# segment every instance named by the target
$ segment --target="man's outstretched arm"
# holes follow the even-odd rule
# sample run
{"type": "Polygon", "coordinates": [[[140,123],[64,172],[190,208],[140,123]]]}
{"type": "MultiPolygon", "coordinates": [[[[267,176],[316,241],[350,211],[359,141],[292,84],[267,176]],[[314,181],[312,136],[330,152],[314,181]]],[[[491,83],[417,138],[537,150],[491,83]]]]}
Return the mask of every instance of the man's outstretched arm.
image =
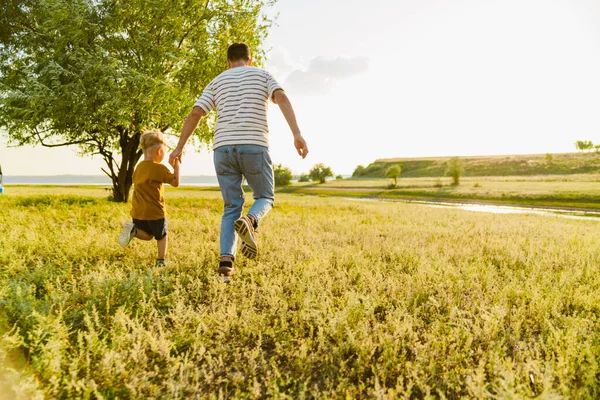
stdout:
{"type": "Polygon", "coordinates": [[[308,148],[306,142],[303,137],[298,126],[294,111],[291,103],[285,92],[280,89],[274,92],[273,97],[274,103],[278,105],[286,120],[294,136],[294,145],[299,155],[304,159],[308,153],[308,148]]]}
{"type": "Polygon", "coordinates": [[[206,115],[205,111],[201,107],[195,106],[184,122],[181,135],[177,146],[174,150],[169,157],[169,164],[173,166],[175,160],[181,156],[183,149],[189,138],[197,127],[202,117],[206,115]]]}

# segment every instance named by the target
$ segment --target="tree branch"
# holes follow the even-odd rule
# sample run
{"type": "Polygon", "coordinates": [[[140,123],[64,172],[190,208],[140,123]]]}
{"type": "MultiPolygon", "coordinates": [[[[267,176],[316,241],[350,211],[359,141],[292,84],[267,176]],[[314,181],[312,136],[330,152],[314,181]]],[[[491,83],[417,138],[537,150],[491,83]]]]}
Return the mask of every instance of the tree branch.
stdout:
{"type": "Polygon", "coordinates": [[[107,145],[106,138],[103,140],[101,140],[96,137],[94,139],[97,145],[98,151],[93,154],[101,155],[105,163],[109,167],[110,173],[103,168],[101,169],[106,175],[110,177],[114,186],[117,181],[117,174],[115,174],[114,168],[116,165],[112,152],[106,149],[107,145]]]}
{"type": "Polygon", "coordinates": [[[111,181],[113,179],[112,175],[103,168],[100,169],[103,171],[110,179],[111,177],[111,181]]]}
{"type": "Polygon", "coordinates": [[[193,29],[197,27],[201,21],[202,20],[199,20],[191,26],[189,30],[185,32],[185,33],[179,42],[177,46],[177,49],[180,49],[184,41],[187,37],[193,30],[193,29]]]}
{"type": "Polygon", "coordinates": [[[114,166],[117,166],[111,153],[103,149],[101,149],[101,154],[105,162],[109,168],[111,172],[111,178],[114,182],[114,180],[117,175],[114,171],[114,166]]]}
{"type": "Polygon", "coordinates": [[[42,138],[40,134],[36,129],[35,131],[35,135],[37,136],[39,143],[40,144],[45,147],[52,148],[59,147],[63,147],[72,145],[88,143],[94,140],[91,139],[81,140],[77,141],[67,142],[56,144],[49,144],[44,142],[44,138],[42,138]]]}
{"type": "Polygon", "coordinates": [[[179,136],[180,135],[174,132],[168,131],[170,132],[163,132],[164,137],[165,136],[169,136],[174,138],[178,138],[179,136]]]}
{"type": "Polygon", "coordinates": [[[177,49],[180,49],[184,41],[187,37],[193,30],[196,27],[204,20],[204,16],[208,7],[210,3],[210,0],[207,0],[204,9],[202,13],[202,18],[199,18],[197,22],[192,25],[189,30],[185,32],[185,33],[181,39],[178,44],[177,49]]]}
{"type": "Polygon", "coordinates": [[[34,33],[39,34],[39,31],[34,27],[30,25],[26,24],[13,23],[9,23],[8,26],[8,27],[13,28],[18,28],[22,30],[28,30],[34,33]]]}

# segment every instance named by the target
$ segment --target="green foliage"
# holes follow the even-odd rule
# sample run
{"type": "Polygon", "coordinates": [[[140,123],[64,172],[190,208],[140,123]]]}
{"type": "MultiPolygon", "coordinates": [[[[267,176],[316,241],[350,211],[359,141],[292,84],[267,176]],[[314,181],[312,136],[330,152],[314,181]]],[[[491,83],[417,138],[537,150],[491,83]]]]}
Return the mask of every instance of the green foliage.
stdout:
{"type": "Polygon", "coordinates": [[[274,165],[274,177],[276,186],[285,186],[289,185],[293,177],[291,170],[281,164],[274,165]]]}
{"type": "Polygon", "coordinates": [[[344,179],[342,175],[338,175],[334,178],[337,180],[342,180],[344,179]]]}
{"type": "Polygon", "coordinates": [[[103,201],[103,190],[14,188],[14,195],[0,197],[0,263],[0,304],[13,330],[2,341],[21,344],[47,398],[153,398],[170,399],[226,397],[235,398],[391,398],[599,398],[600,314],[599,234],[596,223],[540,216],[492,215],[407,204],[279,195],[277,207],[261,224],[261,259],[249,261],[240,256],[236,261],[237,272],[230,286],[216,280],[218,230],[223,206],[219,193],[186,189],[166,192],[170,221],[170,264],[164,269],[153,269],[156,243],[135,241],[124,251],[114,243],[129,210],[127,206],[103,201]],[[40,193],[32,197],[20,197],[19,190],[40,193]]]}
{"type": "MultiPolygon", "coordinates": [[[[144,129],[153,128],[176,133],[205,85],[226,67],[226,49],[232,41],[244,41],[254,49],[254,56],[259,64],[263,53],[259,48],[271,23],[262,15],[262,8],[272,1],[186,0],[163,1],[134,0],[124,1],[102,0],[12,0],[2,5],[0,37],[0,127],[5,127],[12,144],[23,145],[28,144],[50,146],[77,145],[81,154],[99,154],[108,166],[104,171],[112,180],[117,200],[127,201],[134,166],[140,157],[139,138],[144,129]]],[[[212,120],[208,117],[197,132],[199,143],[210,143],[210,125],[212,120]]]]}
{"type": "Polygon", "coordinates": [[[592,141],[576,141],[575,144],[576,149],[580,151],[591,151],[593,148],[594,150],[594,145],[592,141]]]}
{"type": "Polygon", "coordinates": [[[385,173],[389,167],[389,165],[384,165],[377,163],[373,163],[365,167],[361,166],[357,167],[353,173],[353,177],[378,177],[383,178],[385,177],[385,173]]]}
{"type": "Polygon", "coordinates": [[[392,165],[394,166],[389,167],[386,172],[386,177],[393,180],[393,187],[397,187],[397,180],[401,173],[401,167],[397,165],[392,165]]]}
{"type": "Polygon", "coordinates": [[[358,165],[353,172],[352,176],[355,177],[359,177],[364,173],[365,169],[366,168],[362,165],[358,165]]]}
{"type": "Polygon", "coordinates": [[[460,179],[464,172],[464,166],[462,160],[458,157],[453,157],[447,162],[446,173],[445,171],[446,176],[450,176],[454,185],[460,185],[460,179]]]}
{"type": "Polygon", "coordinates": [[[404,167],[404,163],[386,163],[376,162],[370,164],[366,167],[361,168],[357,173],[356,169],[352,177],[371,177],[386,178],[386,173],[388,169],[392,166],[396,165],[400,167],[403,171],[407,171],[404,167]]]}
{"type": "Polygon", "coordinates": [[[301,174],[298,180],[298,182],[302,183],[311,181],[310,180],[310,177],[306,174],[301,174]]]}
{"type": "Polygon", "coordinates": [[[547,153],[545,157],[545,161],[549,164],[551,164],[553,161],[553,154],[549,153],[547,153]]]}
{"type": "Polygon", "coordinates": [[[322,184],[326,182],[326,178],[334,176],[333,172],[330,167],[326,166],[322,163],[318,163],[309,172],[309,176],[312,181],[317,181],[322,184]]]}

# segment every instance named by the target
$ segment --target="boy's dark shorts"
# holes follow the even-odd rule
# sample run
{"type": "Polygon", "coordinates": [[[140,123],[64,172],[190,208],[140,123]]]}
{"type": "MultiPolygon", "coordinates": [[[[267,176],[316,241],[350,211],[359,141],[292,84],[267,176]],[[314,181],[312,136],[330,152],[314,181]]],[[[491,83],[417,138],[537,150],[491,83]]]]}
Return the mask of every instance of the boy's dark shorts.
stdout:
{"type": "Polygon", "coordinates": [[[167,229],[168,227],[166,218],[156,220],[143,220],[133,219],[133,222],[136,228],[141,230],[153,236],[156,240],[160,240],[164,238],[167,234],[167,229]]]}

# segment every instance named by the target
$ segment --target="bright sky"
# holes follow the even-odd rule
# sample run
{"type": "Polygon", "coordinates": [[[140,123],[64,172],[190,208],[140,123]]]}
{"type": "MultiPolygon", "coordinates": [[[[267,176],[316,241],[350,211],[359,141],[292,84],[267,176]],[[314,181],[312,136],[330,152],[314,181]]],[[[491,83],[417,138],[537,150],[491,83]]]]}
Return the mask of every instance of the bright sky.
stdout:
{"type": "MultiPolygon", "coordinates": [[[[358,164],[367,164],[378,158],[397,157],[564,152],[574,151],[575,140],[590,140],[600,144],[600,5],[597,0],[355,0],[280,0],[271,13],[280,13],[267,43],[270,53],[268,67],[288,92],[310,150],[308,158],[301,161],[292,145],[292,136],[277,107],[272,105],[270,111],[270,136],[273,161],[291,167],[294,173],[307,172],[317,161],[331,165],[335,173],[350,174],[358,164]]],[[[0,161],[6,175],[100,174],[101,160],[77,157],[74,150],[35,148],[7,149],[0,146],[0,161]]],[[[186,175],[214,175],[211,153],[203,151],[186,157],[181,171],[186,175]]]]}

